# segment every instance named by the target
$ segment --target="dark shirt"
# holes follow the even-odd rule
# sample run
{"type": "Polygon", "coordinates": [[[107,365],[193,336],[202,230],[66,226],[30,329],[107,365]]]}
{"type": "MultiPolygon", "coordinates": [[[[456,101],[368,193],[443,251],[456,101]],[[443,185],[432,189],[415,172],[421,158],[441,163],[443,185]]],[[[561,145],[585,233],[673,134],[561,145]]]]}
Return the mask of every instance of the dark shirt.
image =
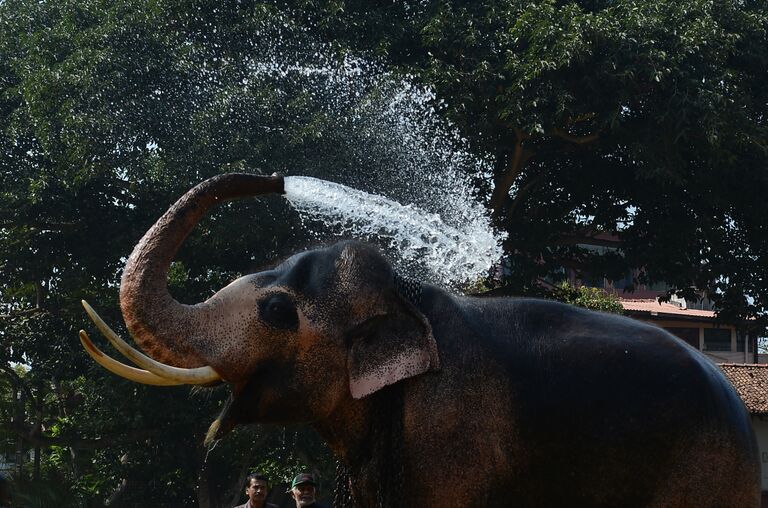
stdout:
{"type": "MultiPolygon", "coordinates": [[[[250,500],[245,503],[241,505],[239,505],[233,508],[251,508],[249,502],[250,504],[250,500]]],[[[279,508],[277,505],[270,503],[265,503],[264,508],[279,508]]]]}

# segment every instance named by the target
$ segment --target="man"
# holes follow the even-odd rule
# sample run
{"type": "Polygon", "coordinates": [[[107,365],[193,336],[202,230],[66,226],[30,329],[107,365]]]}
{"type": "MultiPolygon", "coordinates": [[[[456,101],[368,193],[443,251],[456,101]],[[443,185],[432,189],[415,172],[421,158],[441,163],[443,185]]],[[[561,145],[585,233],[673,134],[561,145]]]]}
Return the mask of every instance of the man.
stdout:
{"type": "Polygon", "coordinates": [[[289,491],[296,504],[296,508],[324,508],[323,506],[316,502],[316,490],[317,484],[312,474],[308,473],[303,473],[298,475],[294,478],[289,491]]]}
{"type": "Polygon", "coordinates": [[[268,491],[268,480],[266,476],[260,473],[252,473],[246,479],[246,486],[245,493],[249,500],[244,504],[240,505],[234,508],[278,508],[276,505],[266,502],[268,491]]]}

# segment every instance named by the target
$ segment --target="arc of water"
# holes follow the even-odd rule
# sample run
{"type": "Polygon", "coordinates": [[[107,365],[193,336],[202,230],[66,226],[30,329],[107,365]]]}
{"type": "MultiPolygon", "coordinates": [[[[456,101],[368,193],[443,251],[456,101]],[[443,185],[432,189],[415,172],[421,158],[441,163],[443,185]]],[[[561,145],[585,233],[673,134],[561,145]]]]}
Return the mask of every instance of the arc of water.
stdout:
{"type": "Polygon", "coordinates": [[[462,224],[447,224],[438,214],[425,211],[412,205],[404,205],[380,195],[371,194],[339,184],[309,177],[290,176],[285,179],[285,196],[298,211],[306,216],[322,219],[327,224],[344,232],[368,239],[384,240],[407,262],[417,262],[426,266],[436,283],[449,286],[474,280],[484,275],[501,256],[500,240],[494,234],[487,216],[480,212],[478,206],[460,215],[471,218],[462,224]]]}

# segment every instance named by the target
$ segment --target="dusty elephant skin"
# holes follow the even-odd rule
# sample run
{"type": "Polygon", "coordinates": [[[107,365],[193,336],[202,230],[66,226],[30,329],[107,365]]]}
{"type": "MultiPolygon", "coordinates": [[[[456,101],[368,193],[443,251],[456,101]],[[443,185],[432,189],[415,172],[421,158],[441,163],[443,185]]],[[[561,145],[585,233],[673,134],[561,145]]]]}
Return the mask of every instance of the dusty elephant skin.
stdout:
{"type": "Polygon", "coordinates": [[[212,427],[211,437],[218,437],[240,422],[306,422],[317,428],[349,471],[352,493],[358,506],[671,507],[758,507],[760,492],[758,452],[747,412],[735,392],[716,367],[697,352],[663,330],[622,317],[590,312],[554,302],[525,299],[481,299],[457,296],[427,285],[405,297],[390,264],[372,247],[352,241],[298,254],[271,270],[242,277],[199,305],[181,305],[168,294],[165,283],[168,266],[180,244],[209,207],[226,199],[282,191],[281,178],[223,174],[189,191],[147,232],[128,261],[121,287],[121,305],[128,328],[139,345],[155,358],[187,369],[209,364],[232,387],[233,399],[212,427]]]}

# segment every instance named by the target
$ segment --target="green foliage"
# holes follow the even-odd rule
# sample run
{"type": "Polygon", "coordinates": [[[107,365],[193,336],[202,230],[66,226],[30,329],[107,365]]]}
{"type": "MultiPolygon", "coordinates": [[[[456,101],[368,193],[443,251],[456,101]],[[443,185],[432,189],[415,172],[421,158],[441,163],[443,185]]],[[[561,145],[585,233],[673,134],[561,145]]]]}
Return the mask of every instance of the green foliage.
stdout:
{"type": "Polygon", "coordinates": [[[15,485],[14,506],[25,508],[43,508],[51,506],[55,506],[65,508],[80,508],[82,505],[80,501],[71,495],[69,488],[64,482],[58,482],[52,478],[47,478],[44,480],[33,481],[25,480],[17,481],[15,485]]]}
{"type": "MultiPolygon", "coordinates": [[[[260,454],[280,444],[275,434],[254,429],[250,442],[237,434],[209,453],[201,446],[206,429],[222,406],[224,391],[193,392],[185,388],[158,389],[136,386],[103,371],[86,357],[76,337],[80,327],[91,331],[78,301],[86,298],[121,333],[116,291],[124,260],[145,230],[181,193],[208,176],[234,169],[269,172],[288,167],[306,167],[322,131],[334,127],[297,81],[278,84],[274,74],[251,80],[254,55],[267,60],[278,44],[287,52],[300,48],[287,22],[272,8],[259,5],[140,1],[37,2],[13,0],[0,3],[0,381],[0,421],[4,421],[0,453],[13,458],[20,447],[25,458],[18,471],[21,498],[30,504],[54,502],[40,484],[56,485],[51,494],[83,506],[100,506],[110,499],[128,506],[166,506],[170,504],[225,504],[240,491],[241,443],[255,464],[260,454]],[[24,373],[13,373],[12,365],[25,365],[24,373]]],[[[295,215],[271,227],[270,215],[287,215],[280,201],[240,203],[224,207],[201,224],[180,253],[170,273],[170,290],[183,301],[199,301],[238,275],[294,249],[298,241],[292,227],[295,215]],[[261,227],[254,227],[254,217],[266,217],[261,227]]],[[[308,450],[321,445],[313,434],[297,443],[308,450]]],[[[293,459],[275,456],[276,468],[284,459],[293,466],[293,459]]]]}
{"type": "Polygon", "coordinates": [[[566,303],[592,310],[618,314],[623,314],[623,308],[620,302],[616,296],[608,293],[599,288],[584,286],[574,286],[565,281],[554,288],[551,292],[551,298],[566,303]]]}
{"type": "MultiPolygon", "coordinates": [[[[332,88],[308,85],[302,73],[253,72],[277,55],[299,63],[324,40],[324,51],[364,53],[395,64],[436,90],[436,107],[458,126],[478,153],[490,154],[495,164],[491,180],[477,182],[481,197],[493,208],[497,225],[508,232],[505,283],[512,293],[535,292],[537,280],[566,265],[612,279],[640,266],[640,282],[664,280],[680,293],[706,288],[726,315],[764,317],[768,292],[768,240],[763,222],[768,215],[768,125],[768,9],[765,2],[547,0],[403,2],[318,1],[276,2],[59,1],[6,0],[0,3],[0,422],[0,452],[13,457],[19,448],[40,458],[21,467],[20,497],[31,505],[71,500],[83,506],[100,506],[111,497],[124,505],[225,504],[241,494],[241,475],[256,467],[287,479],[301,463],[331,477],[329,453],[312,433],[257,427],[233,434],[209,453],[201,447],[205,430],[223,403],[224,392],[137,387],[102,371],[82,353],[76,332],[87,325],[78,301],[86,298],[120,332],[117,289],[124,259],[145,230],[182,192],[207,177],[230,170],[324,175],[355,167],[359,179],[376,179],[383,172],[380,159],[404,163],[387,150],[380,129],[339,122],[335,109],[349,108],[359,114],[385,89],[375,82],[344,98],[332,88]],[[623,242],[621,250],[602,254],[583,247],[603,232],[616,233],[623,242]]],[[[227,205],[206,219],[187,240],[171,270],[170,289],[181,301],[198,301],[240,274],[251,271],[303,244],[297,220],[278,199],[227,205]]],[[[561,287],[563,300],[611,311],[615,304],[586,290],[561,287]]]]}
{"type": "Polygon", "coordinates": [[[276,444],[268,448],[263,448],[263,452],[254,458],[248,468],[248,473],[259,471],[265,473],[272,483],[289,483],[300,472],[312,471],[316,473],[320,482],[330,488],[334,479],[336,459],[332,455],[330,451],[319,436],[295,426],[280,428],[265,427],[261,429],[264,438],[276,444]]]}
{"type": "Polygon", "coordinates": [[[667,281],[673,291],[690,298],[696,290],[707,290],[726,319],[766,316],[768,249],[762,218],[768,215],[768,171],[768,92],[763,84],[768,76],[768,4],[761,2],[686,0],[671,2],[624,0],[615,1],[487,0],[479,2],[447,1],[423,2],[302,2],[302,18],[324,37],[340,37],[358,51],[363,48],[382,56],[434,88],[446,114],[455,122],[477,151],[494,156],[493,188],[485,183],[497,225],[508,233],[506,248],[511,269],[505,282],[514,293],[536,292],[536,281],[567,265],[615,279],[630,268],[643,268],[639,282],[667,281]],[[623,241],[622,255],[602,260],[583,249],[602,233],[616,234],[623,241]]]}

